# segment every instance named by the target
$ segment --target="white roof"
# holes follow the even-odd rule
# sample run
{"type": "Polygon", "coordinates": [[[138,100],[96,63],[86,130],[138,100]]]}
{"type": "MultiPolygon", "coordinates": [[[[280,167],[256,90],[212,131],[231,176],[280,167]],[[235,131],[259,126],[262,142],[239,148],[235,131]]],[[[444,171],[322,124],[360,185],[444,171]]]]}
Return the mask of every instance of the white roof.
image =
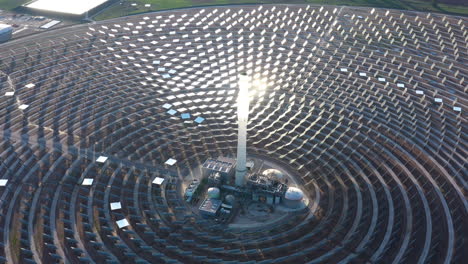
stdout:
{"type": "Polygon", "coordinates": [[[383,82],[387,81],[386,80],[386,79],[381,77],[377,79],[380,81],[383,82]]]}
{"type": "Polygon", "coordinates": [[[171,166],[173,165],[178,161],[172,158],[169,158],[165,163],[166,165],[170,165],[171,166]]]}
{"type": "Polygon", "coordinates": [[[14,94],[14,92],[7,92],[6,91],[5,96],[13,96],[14,94]]]}
{"type": "Polygon", "coordinates": [[[0,24],[0,29],[12,27],[10,25],[4,24],[0,24]]]}
{"type": "Polygon", "coordinates": [[[5,24],[0,24],[0,33],[4,31],[5,32],[12,31],[13,29],[14,28],[9,25],[5,24]]]}
{"type": "Polygon", "coordinates": [[[340,71],[343,72],[347,72],[347,68],[341,68],[340,71]]]}
{"type": "Polygon", "coordinates": [[[398,87],[403,88],[406,86],[402,83],[398,83],[397,86],[398,87]]]}
{"type": "Polygon", "coordinates": [[[28,84],[24,86],[27,88],[31,88],[35,87],[35,84],[31,83],[28,84]]]}
{"type": "Polygon", "coordinates": [[[129,226],[129,221],[128,223],[127,219],[123,218],[125,219],[123,219],[116,221],[116,225],[117,224],[119,228],[123,228],[124,227],[129,226]]]}
{"type": "Polygon", "coordinates": [[[6,186],[6,185],[8,181],[7,179],[0,179],[0,186],[6,186]]]}
{"type": "Polygon", "coordinates": [[[48,29],[62,22],[58,20],[53,20],[39,27],[42,29],[48,29]]]}
{"type": "Polygon", "coordinates": [[[442,102],[442,98],[435,98],[434,101],[440,103],[442,102]]]}
{"type": "Polygon", "coordinates": [[[153,181],[152,183],[155,184],[160,185],[164,182],[164,178],[156,177],[153,181]]]}
{"type": "Polygon", "coordinates": [[[106,162],[108,158],[104,156],[99,156],[97,160],[95,161],[101,163],[102,163],[106,162]]]}
{"type": "Polygon", "coordinates": [[[364,72],[360,72],[359,75],[362,76],[366,76],[368,75],[364,72]]]}
{"type": "Polygon", "coordinates": [[[121,209],[121,203],[119,202],[112,202],[114,203],[110,203],[110,206],[111,210],[116,210],[121,209]]]}
{"type": "Polygon", "coordinates": [[[299,189],[295,187],[289,187],[286,192],[285,195],[285,199],[292,200],[302,200],[304,195],[302,191],[299,189]]]}
{"type": "Polygon", "coordinates": [[[169,109],[173,106],[171,104],[167,103],[166,102],[163,106],[163,108],[168,109],[169,109]]]}
{"type": "Polygon", "coordinates": [[[461,112],[461,107],[453,107],[453,109],[454,111],[461,112]]]}
{"type": "Polygon", "coordinates": [[[82,185],[87,185],[85,186],[89,185],[92,185],[93,181],[93,179],[91,178],[85,178],[82,183],[82,185]]]}
{"type": "Polygon", "coordinates": [[[19,109],[24,110],[29,107],[29,105],[23,104],[19,106],[19,109]]]}
{"type": "Polygon", "coordinates": [[[43,10],[76,15],[81,15],[90,10],[108,1],[109,0],[85,0],[87,1],[82,0],[76,1],[78,0],[38,0],[26,5],[29,8],[43,10]]]}

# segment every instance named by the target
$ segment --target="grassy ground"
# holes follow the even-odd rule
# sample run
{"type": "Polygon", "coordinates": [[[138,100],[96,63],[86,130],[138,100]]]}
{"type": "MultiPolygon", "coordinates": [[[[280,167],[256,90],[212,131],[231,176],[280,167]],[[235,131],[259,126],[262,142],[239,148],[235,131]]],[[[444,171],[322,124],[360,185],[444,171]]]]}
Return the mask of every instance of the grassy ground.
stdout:
{"type": "Polygon", "coordinates": [[[168,9],[195,6],[231,4],[254,3],[307,3],[316,4],[337,5],[366,6],[387,8],[424,11],[445,13],[468,16],[468,5],[462,6],[444,4],[440,4],[436,7],[432,6],[431,0],[122,0],[102,12],[95,17],[96,20],[102,20],[117,17],[144,12],[168,9]],[[145,7],[145,4],[150,4],[150,7],[145,7]],[[132,6],[131,3],[136,3],[136,6],[132,6]]]}
{"type": "MultiPolygon", "coordinates": [[[[365,6],[399,9],[436,12],[459,15],[468,16],[468,2],[463,5],[458,5],[438,4],[437,7],[432,6],[432,0],[120,0],[115,4],[96,15],[95,20],[101,20],[145,12],[194,6],[216,5],[229,4],[258,3],[304,3],[334,5],[365,6]],[[150,4],[150,7],[145,7],[145,4],[150,4]],[[136,3],[136,6],[132,6],[131,3],[136,3]]],[[[31,0],[0,0],[0,9],[10,10],[31,0]]],[[[464,3],[464,0],[460,0],[460,3],[464,3]]],[[[437,0],[441,2],[448,0],[437,0]]],[[[83,0],[75,0],[78,1],[85,1],[83,0]]]]}
{"type": "Polygon", "coordinates": [[[0,9],[9,10],[13,9],[31,0],[0,0],[0,9]]]}

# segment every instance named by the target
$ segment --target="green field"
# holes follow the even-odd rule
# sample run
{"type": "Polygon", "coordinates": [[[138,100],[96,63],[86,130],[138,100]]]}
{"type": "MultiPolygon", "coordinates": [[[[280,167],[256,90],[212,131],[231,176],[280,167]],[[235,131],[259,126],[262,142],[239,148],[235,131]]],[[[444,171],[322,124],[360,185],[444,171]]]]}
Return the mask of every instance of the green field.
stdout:
{"type": "Polygon", "coordinates": [[[9,10],[13,9],[31,0],[0,0],[0,9],[9,10]]]}
{"type": "Polygon", "coordinates": [[[95,16],[95,20],[101,20],[145,12],[177,8],[197,6],[233,4],[256,3],[303,3],[333,5],[366,6],[410,10],[436,12],[468,16],[468,5],[461,6],[442,4],[438,4],[437,7],[432,6],[431,0],[281,0],[195,0],[124,0],[112,6],[95,16]],[[145,4],[151,4],[151,7],[145,7],[145,4]],[[136,6],[132,6],[131,3],[136,3],[136,6]]]}
{"type": "MultiPolygon", "coordinates": [[[[101,20],[135,14],[145,12],[169,9],[196,6],[254,3],[302,3],[334,5],[365,6],[409,10],[432,12],[437,12],[450,14],[468,16],[468,4],[458,5],[438,4],[435,8],[432,4],[432,0],[121,0],[94,16],[96,20],[101,20]],[[150,7],[145,7],[145,4],[150,4],[150,7]],[[133,7],[131,4],[137,4],[133,7]]],[[[10,10],[31,0],[0,0],[0,9],[5,9],[10,10]]],[[[460,4],[465,1],[460,0],[460,4]]],[[[78,1],[85,1],[83,0],[75,0],[78,1]]],[[[444,0],[437,0],[441,2],[444,0]]]]}

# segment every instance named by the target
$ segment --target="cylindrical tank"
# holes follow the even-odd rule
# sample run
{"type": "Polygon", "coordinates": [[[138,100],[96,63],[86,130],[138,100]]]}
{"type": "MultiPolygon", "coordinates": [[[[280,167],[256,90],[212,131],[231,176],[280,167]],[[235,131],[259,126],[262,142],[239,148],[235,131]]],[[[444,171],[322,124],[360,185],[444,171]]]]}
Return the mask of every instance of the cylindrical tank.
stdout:
{"type": "Polygon", "coordinates": [[[219,199],[220,195],[220,189],[215,187],[212,187],[208,189],[207,194],[209,198],[219,199]]]}
{"type": "Polygon", "coordinates": [[[225,197],[225,203],[230,205],[234,205],[235,201],[235,197],[231,194],[227,195],[225,197]]]}
{"type": "Polygon", "coordinates": [[[298,208],[302,205],[302,201],[304,197],[304,193],[298,188],[294,187],[289,187],[286,192],[284,196],[284,205],[290,208],[298,208]]]}

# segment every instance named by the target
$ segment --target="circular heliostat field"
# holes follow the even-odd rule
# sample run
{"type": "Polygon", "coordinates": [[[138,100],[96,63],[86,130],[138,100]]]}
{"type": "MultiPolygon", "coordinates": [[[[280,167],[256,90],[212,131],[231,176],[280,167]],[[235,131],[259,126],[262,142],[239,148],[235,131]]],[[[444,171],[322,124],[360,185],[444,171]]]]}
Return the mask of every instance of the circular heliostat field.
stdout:
{"type": "Polygon", "coordinates": [[[468,20],[462,17],[381,9],[295,5],[253,5],[185,9],[139,15],[55,30],[0,44],[0,262],[13,263],[384,263],[462,263],[467,257],[467,124],[466,120],[468,75],[467,64],[468,20]],[[210,157],[235,156],[237,133],[236,101],[238,74],[247,71],[257,89],[252,92],[247,146],[249,154],[267,156],[294,170],[300,177],[297,181],[311,203],[313,216],[291,215],[279,224],[267,228],[232,231],[203,219],[191,211],[179,194],[182,178],[210,157]]]}

